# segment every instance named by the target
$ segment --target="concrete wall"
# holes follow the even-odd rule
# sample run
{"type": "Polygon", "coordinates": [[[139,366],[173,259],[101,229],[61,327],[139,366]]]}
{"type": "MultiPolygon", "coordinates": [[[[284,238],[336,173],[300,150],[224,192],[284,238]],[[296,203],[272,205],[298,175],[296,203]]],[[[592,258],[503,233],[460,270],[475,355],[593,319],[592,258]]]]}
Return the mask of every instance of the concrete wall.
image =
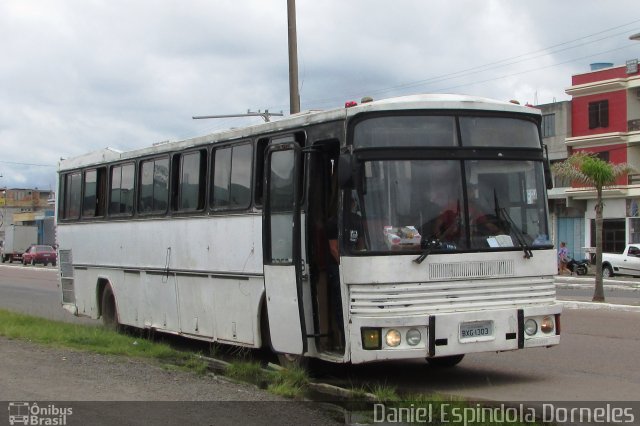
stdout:
{"type": "Polygon", "coordinates": [[[549,159],[552,161],[567,159],[567,150],[564,139],[571,136],[571,101],[562,101],[549,104],[535,106],[540,109],[543,115],[551,114],[555,114],[555,136],[543,137],[543,143],[547,145],[549,154],[549,159]]]}

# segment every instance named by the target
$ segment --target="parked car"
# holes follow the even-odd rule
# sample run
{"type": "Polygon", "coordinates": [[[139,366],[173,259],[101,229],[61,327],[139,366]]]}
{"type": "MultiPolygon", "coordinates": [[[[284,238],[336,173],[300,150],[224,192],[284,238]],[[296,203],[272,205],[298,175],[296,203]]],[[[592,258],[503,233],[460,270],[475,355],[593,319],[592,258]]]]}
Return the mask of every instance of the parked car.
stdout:
{"type": "Polygon", "coordinates": [[[52,246],[46,245],[33,245],[22,255],[22,261],[24,265],[30,264],[34,265],[39,263],[45,265],[51,264],[56,267],[57,261],[57,254],[55,250],[52,246]]]}
{"type": "Polygon", "coordinates": [[[622,254],[603,253],[602,257],[603,277],[607,278],[616,275],[625,275],[640,276],[640,244],[632,244],[627,246],[622,254]]]}

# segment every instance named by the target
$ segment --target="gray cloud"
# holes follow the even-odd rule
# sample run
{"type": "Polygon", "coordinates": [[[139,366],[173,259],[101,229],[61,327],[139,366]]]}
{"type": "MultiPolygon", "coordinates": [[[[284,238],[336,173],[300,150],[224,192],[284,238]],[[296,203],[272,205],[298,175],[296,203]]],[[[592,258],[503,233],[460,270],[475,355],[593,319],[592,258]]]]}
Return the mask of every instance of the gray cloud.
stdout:
{"type": "MultiPolygon", "coordinates": [[[[224,128],[255,123],[260,119],[191,120],[192,115],[235,113],[253,109],[288,110],[288,83],[286,2],[282,1],[115,1],[59,0],[51,3],[32,0],[5,0],[0,5],[0,134],[2,186],[55,186],[55,165],[60,157],[68,157],[109,146],[129,151],[155,142],[196,136],[224,128]]],[[[302,109],[339,107],[346,101],[368,95],[378,98],[425,92],[453,92],[540,103],[568,98],[563,90],[571,84],[571,75],[587,71],[589,62],[607,61],[617,64],[640,56],[640,43],[628,41],[628,35],[640,31],[640,19],[635,0],[514,2],[505,0],[405,1],[297,1],[297,15],[302,109]]]]}

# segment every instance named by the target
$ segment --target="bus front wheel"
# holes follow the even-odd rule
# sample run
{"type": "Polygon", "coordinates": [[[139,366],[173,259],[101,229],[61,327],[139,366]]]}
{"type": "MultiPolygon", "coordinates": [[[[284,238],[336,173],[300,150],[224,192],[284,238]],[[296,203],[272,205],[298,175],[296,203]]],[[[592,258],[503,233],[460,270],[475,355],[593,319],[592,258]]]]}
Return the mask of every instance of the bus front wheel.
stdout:
{"type": "Polygon", "coordinates": [[[432,358],[428,358],[426,359],[430,366],[438,368],[450,368],[455,366],[462,361],[465,355],[454,355],[452,356],[447,356],[432,358]]]}
{"type": "Polygon", "coordinates": [[[277,354],[280,366],[288,370],[297,369],[307,370],[309,366],[309,358],[299,355],[288,354],[282,353],[277,354]]]}
{"type": "Polygon", "coordinates": [[[101,305],[102,319],[103,325],[107,328],[114,330],[118,330],[118,321],[117,310],[115,301],[115,297],[111,288],[110,285],[106,285],[103,291],[102,296],[101,305]]]}

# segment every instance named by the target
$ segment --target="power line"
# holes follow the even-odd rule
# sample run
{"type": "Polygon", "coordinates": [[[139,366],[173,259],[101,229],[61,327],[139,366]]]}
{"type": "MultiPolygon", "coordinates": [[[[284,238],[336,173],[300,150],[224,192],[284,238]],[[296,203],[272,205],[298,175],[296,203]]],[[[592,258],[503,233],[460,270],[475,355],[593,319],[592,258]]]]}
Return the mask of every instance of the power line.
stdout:
{"type": "Polygon", "coordinates": [[[597,56],[603,54],[626,49],[637,46],[630,45],[600,52],[594,54],[572,59],[565,61],[541,67],[504,75],[487,79],[448,87],[440,89],[436,89],[435,92],[440,92],[457,88],[462,87],[489,82],[492,81],[519,75],[525,74],[542,70],[562,65],[580,60],[589,58],[597,56]]]}
{"type": "MultiPolygon", "coordinates": [[[[419,86],[431,83],[444,81],[469,75],[474,73],[486,71],[536,59],[550,54],[557,53],[573,49],[625,34],[630,30],[627,30],[589,41],[561,49],[556,48],[568,45],[600,35],[608,32],[633,25],[639,23],[639,19],[633,21],[590,34],[568,41],[552,45],[547,47],[523,54],[454,72],[428,78],[429,79],[418,80],[384,88],[369,90],[360,90],[358,94],[345,95],[340,99],[356,97],[363,93],[369,94],[377,94],[419,86]],[[531,57],[528,56],[539,54],[539,55],[531,57]]],[[[326,98],[306,101],[307,103],[316,104],[335,102],[337,98],[326,98]]],[[[597,54],[600,54],[622,49],[606,50],[597,54]]],[[[559,64],[571,62],[566,61],[559,64]]],[[[583,58],[579,58],[572,61],[578,60],[583,58]]],[[[548,68],[543,66],[541,69],[548,68]]]]}
{"type": "Polygon", "coordinates": [[[24,166],[44,167],[57,167],[56,165],[40,164],[29,163],[17,162],[4,161],[0,161],[1,164],[15,165],[24,166]]]}

